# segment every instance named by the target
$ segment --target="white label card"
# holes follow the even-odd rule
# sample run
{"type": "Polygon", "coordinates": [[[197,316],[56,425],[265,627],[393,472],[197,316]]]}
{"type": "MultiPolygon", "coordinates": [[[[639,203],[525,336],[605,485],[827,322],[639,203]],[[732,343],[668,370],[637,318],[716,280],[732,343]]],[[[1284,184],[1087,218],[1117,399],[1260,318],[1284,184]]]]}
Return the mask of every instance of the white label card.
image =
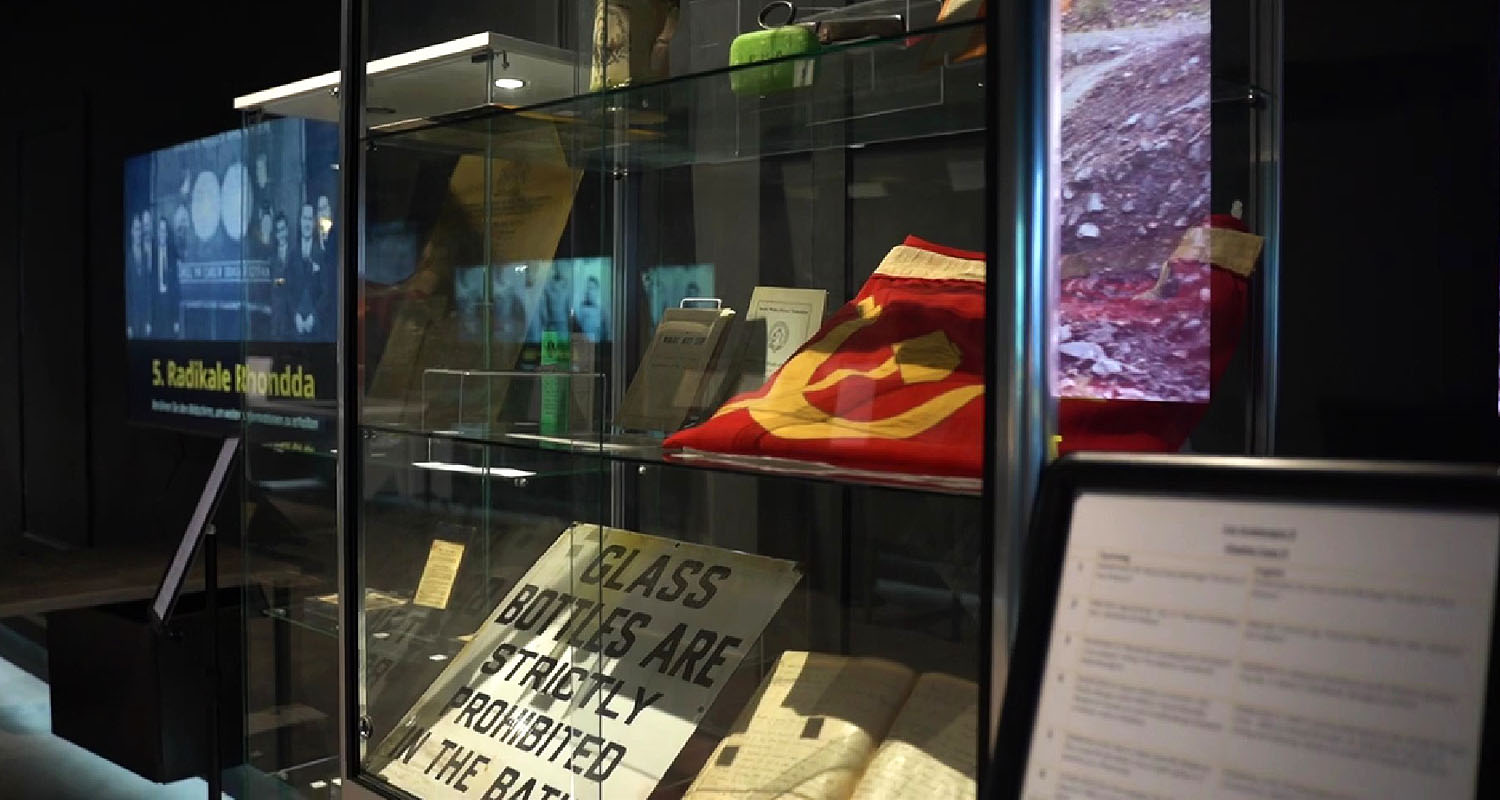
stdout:
{"type": "Polygon", "coordinates": [[[722,688],[801,576],[795,563],[592,525],[576,524],[564,532],[499,604],[483,627],[391,734],[373,752],[375,773],[394,786],[428,800],[471,798],[478,800],[645,798],[656,787],[722,688]]]}
{"type": "Polygon", "coordinates": [[[1022,796],[1030,798],[1356,798],[1473,797],[1488,663],[1500,518],[1496,514],[1087,494],[1076,501],[1022,796]]]}

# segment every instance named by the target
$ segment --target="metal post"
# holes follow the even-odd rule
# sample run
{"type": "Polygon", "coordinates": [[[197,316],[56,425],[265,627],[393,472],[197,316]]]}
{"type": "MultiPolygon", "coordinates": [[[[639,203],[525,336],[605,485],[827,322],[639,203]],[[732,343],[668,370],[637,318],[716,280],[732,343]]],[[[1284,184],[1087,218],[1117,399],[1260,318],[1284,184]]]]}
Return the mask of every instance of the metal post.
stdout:
{"type": "Polygon", "coordinates": [[[1279,393],[1279,313],[1280,281],[1279,250],[1283,73],[1281,48],[1283,28],[1282,0],[1258,0],[1252,4],[1250,27],[1252,35],[1250,78],[1259,100],[1257,108],[1252,111],[1252,155],[1255,232],[1265,237],[1252,330],[1259,334],[1253,349],[1250,453],[1258,455],[1275,455],[1279,393]]]}
{"type": "Polygon", "coordinates": [[[987,152],[988,349],[984,517],[992,533],[985,542],[992,568],[985,577],[989,636],[982,701],[988,712],[978,740],[981,765],[989,760],[1003,695],[1021,580],[1021,557],[1030,508],[1055,424],[1055,404],[1051,389],[1051,331],[1054,195],[1052,187],[1057,121],[1052,101],[1056,76],[1053,5],[1049,0],[1002,0],[990,4],[987,19],[987,152]]]}
{"type": "Polygon", "coordinates": [[[203,548],[206,602],[209,630],[209,651],[207,663],[208,705],[209,734],[208,739],[209,756],[207,780],[209,800],[220,800],[222,796],[222,762],[220,728],[220,642],[218,596],[218,550],[215,524],[210,523],[205,526],[203,548]]]}
{"type": "Polygon", "coordinates": [[[359,772],[362,752],[363,692],[361,646],[362,579],[360,537],[361,472],[363,448],[359,423],[362,382],[360,376],[360,284],[363,226],[362,177],[364,137],[367,10],[366,0],[342,0],[343,20],[340,81],[340,203],[338,211],[343,220],[339,245],[341,318],[338,367],[340,372],[338,477],[339,585],[339,716],[340,772],[346,784],[359,772]]]}

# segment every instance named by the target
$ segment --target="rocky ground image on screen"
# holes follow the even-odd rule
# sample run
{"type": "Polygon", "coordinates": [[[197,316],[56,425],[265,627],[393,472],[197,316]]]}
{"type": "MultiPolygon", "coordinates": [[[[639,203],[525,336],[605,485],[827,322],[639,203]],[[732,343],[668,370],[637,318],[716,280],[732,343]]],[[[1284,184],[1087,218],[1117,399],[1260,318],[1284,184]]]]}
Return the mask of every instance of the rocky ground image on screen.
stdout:
{"type": "Polygon", "coordinates": [[[1205,0],[1076,0],[1064,21],[1062,67],[1061,254],[1059,388],[1064,396],[1148,400],[1206,402],[1209,397],[1209,278],[1207,270],[1174,269],[1158,300],[1140,297],[1156,284],[1161,266],[1189,227],[1204,224],[1210,212],[1211,142],[1210,4],[1205,0]]]}

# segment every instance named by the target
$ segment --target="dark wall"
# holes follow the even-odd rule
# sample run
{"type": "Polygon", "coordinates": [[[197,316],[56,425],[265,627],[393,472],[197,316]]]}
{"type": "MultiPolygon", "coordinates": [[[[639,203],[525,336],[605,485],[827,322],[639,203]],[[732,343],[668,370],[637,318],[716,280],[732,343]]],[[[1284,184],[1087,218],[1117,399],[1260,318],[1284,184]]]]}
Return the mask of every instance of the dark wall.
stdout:
{"type": "Polygon", "coordinates": [[[81,545],[102,545],[179,535],[217,445],[207,438],[127,425],[125,418],[122,217],[122,166],[126,157],[236,127],[242,120],[231,104],[234,96],[338,68],[339,3],[274,0],[250,6],[168,0],[151,4],[149,12],[130,4],[82,5],[21,0],[6,4],[6,24],[1,26],[0,139],[0,540],[26,531],[81,545]]]}
{"type": "Polygon", "coordinates": [[[1497,456],[1497,298],[1500,294],[1500,79],[1500,7],[1493,3],[1464,3],[1442,6],[1395,2],[1315,3],[1287,1],[1286,6],[1285,142],[1284,159],[1281,449],[1286,453],[1489,460],[1497,456]]]}

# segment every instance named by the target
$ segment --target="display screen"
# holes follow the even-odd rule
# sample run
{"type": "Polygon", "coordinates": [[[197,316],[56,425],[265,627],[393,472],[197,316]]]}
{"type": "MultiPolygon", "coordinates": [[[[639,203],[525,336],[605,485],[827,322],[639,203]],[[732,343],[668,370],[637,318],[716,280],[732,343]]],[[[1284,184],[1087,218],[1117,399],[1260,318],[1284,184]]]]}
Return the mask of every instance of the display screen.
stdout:
{"type": "Polygon", "coordinates": [[[312,409],[332,402],[336,382],[339,270],[335,232],[338,148],[337,125],[299,120],[273,120],[131,158],[125,163],[124,236],[126,334],[130,364],[128,403],[132,420],[200,430],[227,431],[240,424],[246,397],[279,405],[263,421],[306,432],[329,427],[312,409]]]}
{"type": "Polygon", "coordinates": [[[648,268],[642,271],[643,288],[651,313],[652,330],[658,325],[664,310],[680,307],[683,300],[691,298],[715,298],[715,268],[709,264],[691,265],[667,265],[648,268]]]}
{"type": "Polygon", "coordinates": [[[1076,502],[1060,581],[1024,785],[1025,798],[1219,797],[1223,798],[1472,797],[1475,791],[1490,646],[1500,516],[1487,513],[1087,494],[1076,502]]]}
{"type": "Polygon", "coordinates": [[[1064,397],[1206,403],[1210,395],[1210,272],[1206,264],[1177,262],[1163,275],[1163,268],[1190,230],[1208,223],[1211,212],[1228,213],[1232,208],[1211,208],[1212,170],[1211,4],[1197,0],[1157,0],[1153,2],[1089,2],[1078,0],[1063,13],[1060,94],[1056,99],[1061,115],[1059,255],[1057,390],[1064,397]]]}
{"type": "Polygon", "coordinates": [[[459,321],[460,338],[465,341],[483,341],[486,323],[491,337],[496,342],[540,344],[544,332],[570,337],[575,334],[592,343],[611,341],[610,312],[613,300],[613,277],[610,257],[596,257],[457,268],[454,279],[455,306],[459,321]]]}

